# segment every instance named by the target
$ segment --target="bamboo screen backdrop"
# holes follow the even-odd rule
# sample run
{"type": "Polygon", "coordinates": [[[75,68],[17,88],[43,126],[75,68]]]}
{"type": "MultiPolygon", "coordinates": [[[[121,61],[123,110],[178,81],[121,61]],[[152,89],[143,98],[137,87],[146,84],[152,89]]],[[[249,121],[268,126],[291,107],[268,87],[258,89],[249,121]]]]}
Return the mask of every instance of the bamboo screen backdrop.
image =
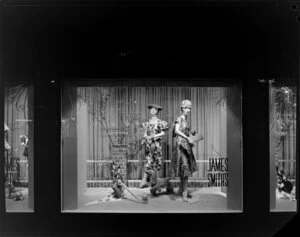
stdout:
{"type": "Polygon", "coordinates": [[[181,111],[180,109],[181,101],[185,99],[191,100],[193,104],[191,114],[188,118],[192,129],[199,133],[203,134],[204,140],[197,143],[194,148],[194,152],[197,162],[199,170],[195,172],[192,178],[197,179],[206,179],[207,162],[209,158],[215,158],[226,157],[226,149],[227,145],[226,134],[227,125],[226,118],[226,87],[220,87],[117,87],[77,87],[77,113],[81,113],[77,118],[77,123],[87,124],[79,128],[85,129],[89,132],[85,133],[78,131],[78,137],[82,134],[87,134],[86,140],[88,145],[87,153],[87,180],[106,180],[110,179],[110,163],[112,159],[111,155],[112,143],[118,143],[127,144],[127,159],[128,163],[127,168],[127,179],[132,180],[141,179],[143,173],[145,161],[144,148],[141,144],[141,139],[144,133],[142,123],[148,120],[150,115],[146,105],[153,103],[161,105],[163,109],[158,115],[159,118],[168,122],[169,127],[164,137],[165,141],[163,144],[163,166],[159,175],[167,178],[170,174],[170,162],[175,144],[175,140],[172,136],[172,130],[175,119],[180,115],[181,111]],[[123,138],[119,136],[119,141],[113,136],[116,132],[120,134],[126,134],[123,138]]]}

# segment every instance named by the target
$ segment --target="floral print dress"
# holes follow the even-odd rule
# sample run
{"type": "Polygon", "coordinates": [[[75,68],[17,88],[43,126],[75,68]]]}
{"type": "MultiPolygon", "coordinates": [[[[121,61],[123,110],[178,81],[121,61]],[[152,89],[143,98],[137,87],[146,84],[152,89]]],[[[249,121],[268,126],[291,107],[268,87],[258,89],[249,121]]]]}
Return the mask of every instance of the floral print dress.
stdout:
{"type": "MultiPolygon", "coordinates": [[[[160,170],[162,165],[162,146],[163,138],[161,137],[156,137],[158,138],[144,139],[143,142],[146,145],[145,150],[146,161],[145,168],[148,169],[156,170],[160,170]]],[[[146,122],[143,125],[147,136],[150,136],[158,134],[168,129],[168,125],[167,122],[159,119],[154,123],[146,122]]]]}

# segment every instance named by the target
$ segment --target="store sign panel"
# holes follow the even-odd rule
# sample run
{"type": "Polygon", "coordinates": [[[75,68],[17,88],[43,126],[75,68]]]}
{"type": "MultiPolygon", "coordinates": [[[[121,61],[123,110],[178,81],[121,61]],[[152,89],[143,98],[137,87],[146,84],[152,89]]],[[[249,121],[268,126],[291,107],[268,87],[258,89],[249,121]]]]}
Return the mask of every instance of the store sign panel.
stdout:
{"type": "Polygon", "coordinates": [[[228,172],[227,174],[228,168],[228,158],[209,158],[208,162],[207,177],[208,181],[209,179],[209,184],[207,184],[211,187],[227,187],[228,183],[228,172]]]}

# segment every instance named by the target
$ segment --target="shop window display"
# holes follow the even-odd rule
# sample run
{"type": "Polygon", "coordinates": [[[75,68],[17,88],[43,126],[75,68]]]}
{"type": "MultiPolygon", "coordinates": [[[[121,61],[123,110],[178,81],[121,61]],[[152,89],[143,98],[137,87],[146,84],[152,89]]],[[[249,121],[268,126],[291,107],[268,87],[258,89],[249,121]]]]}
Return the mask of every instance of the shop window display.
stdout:
{"type": "Polygon", "coordinates": [[[242,143],[241,86],[237,84],[222,86],[178,86],[174,83],[155,86],[134,85],[122,80],[121,86],[107,85],[90,87],[64,84],[62,90],[62,119],[61,123],[62,145],[62,211],[89,212],[237,212],[242,211],[242,143]]]}
{"type": "Polygon", "coordinates": [[[273,85],[271,84],[269,89],[270,93],[270,170],[271,168],[270,177],[270,205],[271,211],[297,211],[296,192],[296,137],[297,101],[297,87],[283,84],[273,85]]]}
{"type": "Polygon", "coordinates": [[[4,106],[4,137],[5,187],[5,196],[6,212],[31,212],[34,210],[33,195],[33,128],[33,88],[29,86],[19,85],[20,86],[6,87],[5,89],[4,106]]]}

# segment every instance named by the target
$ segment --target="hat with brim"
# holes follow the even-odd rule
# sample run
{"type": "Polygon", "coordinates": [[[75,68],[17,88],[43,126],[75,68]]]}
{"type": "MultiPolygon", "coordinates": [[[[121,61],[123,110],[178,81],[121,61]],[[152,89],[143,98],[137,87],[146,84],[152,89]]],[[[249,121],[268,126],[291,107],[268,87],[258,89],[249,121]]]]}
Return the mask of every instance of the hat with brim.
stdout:
{"type": "Polygon", "coordinates": [[[158,111],[163,109],[160,105],[156,104],[150,104],[147,106],[149,108],[147,109],[156,108],[158,111]]]}

